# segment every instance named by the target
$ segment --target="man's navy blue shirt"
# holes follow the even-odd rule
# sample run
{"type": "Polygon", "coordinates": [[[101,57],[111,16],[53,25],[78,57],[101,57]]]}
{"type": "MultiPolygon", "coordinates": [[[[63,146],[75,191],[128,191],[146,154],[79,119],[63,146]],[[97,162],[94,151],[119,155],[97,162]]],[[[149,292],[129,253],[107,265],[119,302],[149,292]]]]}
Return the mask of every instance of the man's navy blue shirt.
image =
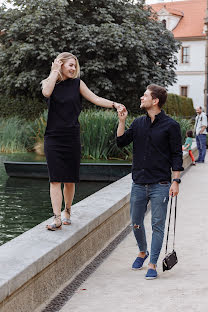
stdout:
{"type": "Polygon", "coordinates": [[[121,136],[116,138],[118,147],[123,147],[133,142],[133,152],[132,175],[133,181],[136,183],[148,184],[152,183],[156,183],[164,181],[171,181],[171,167],[173,171],[183,171],[182,143],[180,125],[174,120],[165,114],[163,110],[155,117],[155,119],[153,123],[148,115],[140,117],[135,119],[128,130],[121,136]]]}

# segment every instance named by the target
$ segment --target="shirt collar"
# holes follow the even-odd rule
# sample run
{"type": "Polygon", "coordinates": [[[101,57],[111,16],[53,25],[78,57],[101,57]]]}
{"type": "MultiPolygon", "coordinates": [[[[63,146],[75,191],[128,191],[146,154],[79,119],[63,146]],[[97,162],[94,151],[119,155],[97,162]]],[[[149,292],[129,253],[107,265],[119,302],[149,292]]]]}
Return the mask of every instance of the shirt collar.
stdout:
{"type": "MultiPolygon", "coordinates": [[[[161,110],[161,112],[159,114],[155,115],[155,120],[159,120],[164,119],[162,118],[166,115],[165,114],[164,110],[161,110]]],[[[146,113],[147,118],[150,119],[150,115],[149,117],[148,113],[146,113]]]]}

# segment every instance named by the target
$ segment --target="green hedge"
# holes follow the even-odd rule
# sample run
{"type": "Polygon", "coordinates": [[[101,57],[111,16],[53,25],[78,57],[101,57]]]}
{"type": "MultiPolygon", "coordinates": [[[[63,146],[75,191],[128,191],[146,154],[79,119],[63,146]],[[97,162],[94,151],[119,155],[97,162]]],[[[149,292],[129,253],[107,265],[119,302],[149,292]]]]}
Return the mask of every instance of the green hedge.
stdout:
{"type": "MultiPolygon", "coordinates": [[[[24,119],[29,120],[33,120],[39,117],[44,110],[47,106],[45,101],[37,98],[28,98],[25,96],[10,97],[3,94],[0,98],[0,117],[7,118],[17,116],[24,119]]],[[[191,98],[188,98],[174,94],[168,94],[167,101],[164,108],[167,114],[172,115],[186,117],[191,117],[195,115],[195,111],[193,106],[193,102],[191,98]]],[[[128,104],[127,109],[130,114],[139,115],[143,113],[140,109],[140,100],[133,98],[131,104],[128,104]]],[[[96,107],[85,100],[84,99],[83,104],[83,108],[92,108],[96,107]]],[[[116,100],[119,101],[119,99],[116,100]]]]}
{"type": "Polygon", "coordinates": [[[30,98],[23,96],[12,97],[4,95],[1,95],[0,100],[0,116],[4,118],[8,118],[17,116],[20,118],[28,120],[33,120],[37,118],[47,107],[46,101],[42,100],[42,101],[36,98],[30,97],[32,98],[30,98]]]}
{"type": "Polygon", "coordinates": [[[194,108],[192,99],[190,98],[185,97],[170,93],[168,96],[166,103],[164,106],[164,109],[167,114],[172,115],[186,117],[186,118],[189,117],[190,118],[195,115],[195,110],[194,108]]]}

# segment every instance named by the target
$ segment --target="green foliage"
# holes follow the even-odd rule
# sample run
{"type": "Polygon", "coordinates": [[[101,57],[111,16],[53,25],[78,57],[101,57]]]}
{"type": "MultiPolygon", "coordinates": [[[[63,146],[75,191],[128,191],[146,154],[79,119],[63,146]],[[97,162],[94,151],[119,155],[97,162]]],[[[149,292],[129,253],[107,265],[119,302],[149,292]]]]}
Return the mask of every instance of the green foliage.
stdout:
{"type": "MultiPolygon", "coordinates": [[[[133,4],[133,0],[86,0],[82,1],[74,0],[49,0],[15,0],[14,2],[18,9],[5,10],[3,5],[0,9],[0,29],[5,29],[0,38],[1,49],[0,54],[0,91],[7,96],[24,96],[31,98],[42,99],[40,81],[48,76],[51,63],[58,53],[68,50],[78,56],[81,66],[81,77],[92,91],[99,95],[125,104],[130,112],[138,114],[138,105],[139,99],[148,84],[155,83],[165,86],[172,84],[175,80],[174,68],[177,61],[174,55],[180,44],[174,39],[173,35],[154,19],[149,17],[153,14],[143,4],[144,0],[133,4]]],[[[26,102],[23,109],[27,109],[26,102]]]]}
{"type": "Polygon", "coordinates": [[[32,149],[33,146],[35,141],[31,134],[30,128],[30,124],[27,122],[18,118],[19,117],[13,117],[6,120],[1,119],[0,122],[0,150],[1,152],[10,153],[21,152],[25,152],[32,149]]]}
{"type": "MultiPolygon", "coordinates": [[[[80,115],[81,134],[82,158],[89,159],[117,159],[132,160],[132,144],[129,145],[121,149],[116,146],[116,131],[118,124],[118,120],[116,112],[109,110],[95,110],[90,110],[82,111],[80,115]]],[[[43,145],[44,135],[47,118],[47,111],[45,110],[41,116],[34,121],[30,122],[16,117],[10,118],[6,120],[0,119],[0,152],[22,152],[36,150],[43,151],[43,145]]],[[[182,119],[181,117],[173,116],[173,118],[180,124],[183,141],[185,141],[185,135],[187,130],[191,130],[193,127],[190,120],[182,119]]],[[[128,128],[135,118],[128,115],[126,122],[126,128],[128,128]]]]}
{"type": "Polygon", "coordinates": [[[44,139],[44,135],[47,122],[47,119],[48,111],[46,110],[40,115],[41,116],[29,124],[29,127],[31,131],[32,134],[33,132],[36,141],[40,141],[44,139]]]}
{"type": "MultiPolygon", "coordinates": [[[[81,127],[81,134],[82,154],[82,158],[101,159],[110,159],[114,158],[121,159],[127,159],[131,158],[132,152],[132,146],[129,146],[121,150],[116,145],[116,131],[118,124],[117,112],[98,110],[86,110],[81,113],[79,118],[81,127]]],[[[131,118],[128,116],[127,126],[131,122],[131,118]]]]}
{"type": "Polygon", "coordinates": [[[45,102],[44,101],[37,98],[33,98],[24,96],[11,96],[1,95],[0,100],[0,116],[6,118],[17,116],[23,119],[32,120],[36,119],[40,114],[46,107],[47,106],[45,102]]]}
{"type": "Polygon", "coordinates": [[[187,131],[192,130],[193,130],[193,128],[192,121],[189,119],[190,120],[184,119],[181,117],[175,116],[171,116],[173,119],[177,121],[180,125],[181,131],[182,141],[183,145],[185,143],[186,133],[187,131]]]}
{"type": "Polygon", "coordinates": [[[190,118],[194,116],[195,114],[195,110],[194,108],[192,99],[174,94],[169,93],[167,99],[165,106],[164,104],[164,109],[167,114],[171,115],[180,116],[186,118],[190,118]]]}

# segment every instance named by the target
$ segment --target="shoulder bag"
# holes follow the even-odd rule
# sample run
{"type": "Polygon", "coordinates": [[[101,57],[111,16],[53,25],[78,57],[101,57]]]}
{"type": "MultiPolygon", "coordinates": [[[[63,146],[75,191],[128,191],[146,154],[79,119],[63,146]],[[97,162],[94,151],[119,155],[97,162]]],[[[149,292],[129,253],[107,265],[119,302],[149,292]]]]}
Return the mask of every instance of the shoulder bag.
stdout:
{"type": "Polygon", "coordinates": [[[168,228],[167,233],[166,246],[165,257],[162,262],[163,270],[163,272],[167,270],[170,270],[178,261],[176,253],[174,249],[175,249],[175,238],[176,220],[177,202],[177,195],[175,198],[175,209],[174,226],[174,230],[173,247],[173,251],[167,254],[168,240],[170,225],[171,215],[173,199],[173,196],[171,196],[170,210],[169,215],[168,228]]]}

